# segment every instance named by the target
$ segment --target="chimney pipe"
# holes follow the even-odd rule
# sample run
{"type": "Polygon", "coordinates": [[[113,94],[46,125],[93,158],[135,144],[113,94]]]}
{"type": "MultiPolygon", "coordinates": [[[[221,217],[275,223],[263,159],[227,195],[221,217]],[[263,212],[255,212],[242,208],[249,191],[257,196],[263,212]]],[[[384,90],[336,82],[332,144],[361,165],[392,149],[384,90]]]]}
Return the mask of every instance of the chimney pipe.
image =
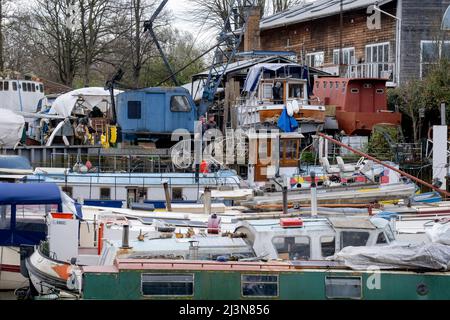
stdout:
{"type": "Polygon", "coordinates": [[[132,248],[129,245],[129,225],[125,225],[123,226],[122,241],[122,249],[127,249],[132,248]]]}
{"type": "Polygon", "coordinates": [[[282,194],[283,198],[283,213],[284,215],[288,214],[288,188],[285,186],[283,186],[282,194]]]}

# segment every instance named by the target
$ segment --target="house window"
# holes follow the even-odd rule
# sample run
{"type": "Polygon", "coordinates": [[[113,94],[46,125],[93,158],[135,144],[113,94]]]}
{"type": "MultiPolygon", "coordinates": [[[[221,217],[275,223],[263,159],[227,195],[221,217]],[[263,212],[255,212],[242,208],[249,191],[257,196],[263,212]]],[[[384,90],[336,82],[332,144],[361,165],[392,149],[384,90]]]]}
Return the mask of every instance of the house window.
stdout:
{"type": "Polygon", "coordinates": [[[352,246],[356,247],[361,246],[365,246],[367,243],[368,238],[369,240],[369,233],[367,232],[353,231],[343,231],[341,234],[341,248],[352,246]]]}
{"type": "Polygon", "coordinates": [[[361,277],[345,277],[327,276],[325,279],[326,297],[329,299],[361,299],[362,295],[362,281],[361,277]]]}
{"type": "Polygon", "coordinates": [[[273,238],[272,242],[276,249],[278,253],[279,258],[285,260],[310,260],[310,238],[305,236],[299,236],[297,237],[277,237],[273,238]]]}
{"type": "Polygon", "coordinates": [[[172,96],[171,99],[171,111],[174,112],[189,112],[191,111],[191,107],[188,100],[186,96],[172,96]]]}
{"type": "Polygon", "coordinates": [[[128,101],[128,119],[141,119],[141,101],[128,101]]]}
{"type": "Polygon", "coordinates": [[[72,198],[73,194],[73,188],[68,186],[65,186],[61,188],[63,192],[67,194],[68,196],[72,198]]]}
{"type": "Polygon", "coordinates": [[[193,296],[194,292],[194,274],[180,274],[175,273],[171,274],[141,274],[141,287],[142,295],[147,296],[193,296]]]}
{"type": "Polygon", "coordinates": [[[427,75],[431,69],[440,59],[445,58],[450,59],[450,41],[421,41],[421,57],[420,72],[420,76],[422,79],[427,76],[427,75]]]}
{"type": "Polygon", "coordinates": [[[242,297],[278,297],[278,275],[242,275],[241,279],[242,297]]]}
{"type": "Polygon", "coordinates": [[[390,68],[389,64],[390,58],[390,45],[387,41],[386,43],[372,44],[366,46],[366,62],[367,64],[365,72],[367,77],[376,78],[385,78],[385,73],[390,72],[390,68]]]}
{"type": "MultiPolygon", "coordinates": [[[[343,59],[342,60],[342,64],[347,65],[355,64],[355,49],[352,47],[348,48],[343,48],[342,51],[342,55],[343,59]]],[[[333,50],[333,64],[338,65],[339,65],[341,60],[340,57],[339,52],[340,54],[340,49],[337,49],[333,50]]]]}
{"type": "Polygon", "coordinates": [[[324,236],[320,238],[321,248],[322,257],[327,258],[325,257],[333,256],[335,253],[336,246],[335,237],[333,236],[324,236]]]}
{"type": "Polygon", "coordinates": [[[181,188],[172,188],[172,200],[183,200],[183,189],[181,188]]]}
{"type": "Polygon", "coordinates": [[[306,54],[306,58],[307,64],[309,67],[319,67],[323,66],[324,62],[324,52],[315,52],[317,53],[312,53],[306,54]]]}
{"type": "Polygon", "coordinates": [[[111,189],[109,188],[100,188],[100,200],[111,200],[111,189]]]}

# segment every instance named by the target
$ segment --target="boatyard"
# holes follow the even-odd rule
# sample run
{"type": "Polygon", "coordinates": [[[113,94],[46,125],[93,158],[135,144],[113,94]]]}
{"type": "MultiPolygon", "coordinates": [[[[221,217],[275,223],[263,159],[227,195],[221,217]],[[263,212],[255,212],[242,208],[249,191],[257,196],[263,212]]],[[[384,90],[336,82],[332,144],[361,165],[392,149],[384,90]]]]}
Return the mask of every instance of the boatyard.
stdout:
{"type": "MultiPolygon", "coordinates": [[[[281,1],[263,0],[191,1],[33,0],[28,3],[0,0],[0,300],[238,300],[250,302],[260,300],[450,300],[450,69],[450,0],[384,0],[306,0],[281,1]]],[[[242,305],[236,314],[269,315],[271,306],[242,305]]],[[[203,315],[203,309],[183,304],[177,315],[203,315]]],[[[205,307],[207,318],[221,310],[205,307]]]]}

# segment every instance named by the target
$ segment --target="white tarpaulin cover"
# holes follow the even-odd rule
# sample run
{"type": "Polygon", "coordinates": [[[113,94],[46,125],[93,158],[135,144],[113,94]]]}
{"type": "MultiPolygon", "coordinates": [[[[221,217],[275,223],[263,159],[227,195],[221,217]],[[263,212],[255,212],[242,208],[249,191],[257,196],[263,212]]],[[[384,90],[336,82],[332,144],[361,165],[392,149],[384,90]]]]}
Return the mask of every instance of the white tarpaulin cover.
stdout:
{"type": "MultiPolygon", "coordinates": [[[[79,99],[82,98],[84,101],[84,106],[85,106],[91,109],[100,103],[105,100],[110,104],[110,95],[109,91],[103,88],[99,87],[91,87],[87,88],[83,88],[72,91],[64,94],[60,96],[53,102],[51,110],[50,109],[49,114],[57,114],[66,118],[70,116],[74,107],[79,99]]],[[[118,90],[114,90],[115,97],[116,96],[123,91],[118,90]]]]}
{"type": "Polygon", "coordinates": [[[366,270],[368,267],[375,266],[381,269],[427,269],[445,271],[449,270],[450,266],[450,246],[437,243],[422,243],[420,244],[395,244],[387,246],[355,247],[345,247],[333,257],[327,258],[330,260],[340,261],[350,268],[357,270],[366,270]]]}
{"type": "Polygon", "coordinates": [[[283,63],[279,64],[277,63],[266,63],[264,64],[258,64],[250,68],[244,85],[244,92],[252,92],[256,89],[259,82],[262,74],[264,70],[276,71],[283,68],[294,67],[302,67],[297,64],[291,64],[283,63]]]}
{"type": "Polygon", "coordinates": [[[431,229],[426,229],[426,234],[431,241],[435,243],[438,243],[450,246],[450,222],[446,222],[448,223],[435,223],[431,229]]]}
{"type": "Polygon", "coordinates": [[[10,110],[4,109],[0,109],[0,147],[15,147],[22,137],[23,131],[25,124],[25,120],[23,116],[17,114],[10,110]]]}

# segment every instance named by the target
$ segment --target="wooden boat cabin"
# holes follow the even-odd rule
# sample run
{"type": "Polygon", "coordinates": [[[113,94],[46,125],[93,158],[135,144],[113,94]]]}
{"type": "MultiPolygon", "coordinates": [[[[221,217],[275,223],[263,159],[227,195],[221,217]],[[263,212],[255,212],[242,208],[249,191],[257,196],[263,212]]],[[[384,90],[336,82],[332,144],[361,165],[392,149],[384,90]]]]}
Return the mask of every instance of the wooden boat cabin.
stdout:
{"type": "Polygon", "coordinates": [[[326,106],[328,115],[334,116],[338,124],[339,129],[344,131],[349,135],[365,135],[370,134],[375,124],[386,123],[396,125],[401,125],[401,114],[397,112],[389,111],[387,107],[386,79],[360,79],[329,77],[323,77],[316,79],[314,87],[314,95],[326,106]]]}
{"type": "Polygon", "coordinates": [[[239,119],[240,125],[244,126],[262,124],[276,124],[284,109],[300,123],[310,123],[315,125],[323,123],[325,118],[325,108],[309,100],[310,91],[308,87],[308,82],[305,70],[301,65],[285,63],[286,64],[259,64],[254,66],[250,69],[245,82],[240,104],[238,107],[239,111],[239,119]]]}

